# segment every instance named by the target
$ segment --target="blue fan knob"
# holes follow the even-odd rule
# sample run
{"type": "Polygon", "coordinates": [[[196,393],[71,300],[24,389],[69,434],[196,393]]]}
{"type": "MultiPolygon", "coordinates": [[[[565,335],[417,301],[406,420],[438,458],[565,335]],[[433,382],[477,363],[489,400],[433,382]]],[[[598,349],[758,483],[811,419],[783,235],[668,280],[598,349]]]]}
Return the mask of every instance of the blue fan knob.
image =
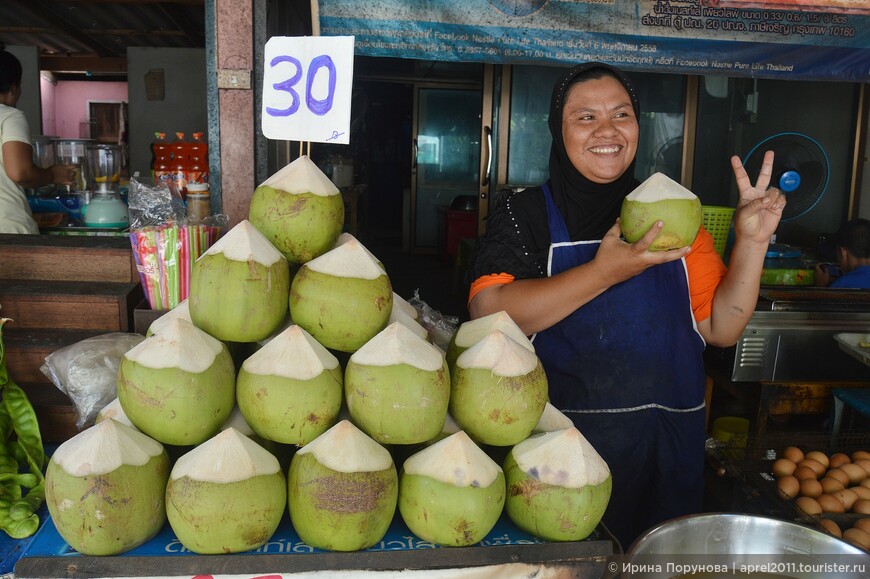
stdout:
{"type": "Polygon", "coordinates": [[[779,187],[783,192],[788,193],[795,191],[799,186],[801,182],[800,174],[797,171],[789,170],[782,174],[779,180],[779,187]]]}

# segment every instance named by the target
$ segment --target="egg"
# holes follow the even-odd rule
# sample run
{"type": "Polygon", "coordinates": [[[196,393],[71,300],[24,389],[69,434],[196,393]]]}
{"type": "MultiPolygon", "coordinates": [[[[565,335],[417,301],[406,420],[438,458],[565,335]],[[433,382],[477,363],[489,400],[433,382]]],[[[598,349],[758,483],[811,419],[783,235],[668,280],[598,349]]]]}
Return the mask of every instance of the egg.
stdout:
{"type": "Polygon", "coordinates": [[[829,457],[824,453],[820,451],[812,451],[805,454],[805,459],[809,460],[813,460],[819,463],[826,469],[828,468],[829,464],[829,457]]]}
{"type": "Polygon", "coordinates": [[[774,461],[771,468],[772,472],[775,477],[781,477],[791,475],[793,475],[797,467],[795,463],[788,459],[784,458],[781,458],[774,461]]]}
{"type": "Polygon", "coordinates": [[[847,454],[843,453],[833,453],[830,458],[828,468],[836,468],[844,464],[851,462],[850,458],[847,454]]]}
{"type": "Polygon", "coordinates": [[[858,528],[853,527],[843,531],[842,539],[855,546],[865,550],[870,550],[870,533],[858,528]]]}
{"type": "Polygon", "coordinates": [[[861,487],[862,486],[868,488],[870,488],[870,476],[859,483],[861,487]]]}
{"type": "Polygon", "coordinates": [[[864,469],[868,476],[870,476],[870,460],[865,460],[861,459],[854,462],[854,464],[856,464],[860,466],[864,469]]]}
{"type": "Polygon", "coordinates": [[[853,462],[860,460],[870,460],[870,452],[865,451],[861,450],[862,451],[856,451],[851,454],[851,458],[853,462]]]}
{"type": "Polygon", "coordinates": [[[870,514],[870,500],[864,499],[858,499],[853,503],[852,509],[854,513],[863,514],[870,514]]]}
{"type": "Polygon", "coordinates": [[[801,485],[799,480],[795,477],[790,475],[779,478],[777,481],[777,487],[781,496],[789,500],[799,496],[801,485]]]}
{"type": "Polygon", "coordinates": [[[832,494],[837,491],[843,490],[845,487],[845,485],[839,481],[833,478],[827,476],[821,479],[820,483],[825,494],[832,494]]]}
{"type": "Polygon", "coordinates": [[[832,495],[823,494],[816,499],[818,504],[823,512],[830,513],[841,513],[846,512],[842,502],[832,495]]]}
{"type": "Polygon", "coordinates": [[[796,499],[795,504],[805,513],[811,515],[816,515],[821,514],[822,508],[815,498],[801,496],[796,499]]]}
{"type": "Polygon", "coordinates": [[[859,519],[852,524],[853,528],[858,528],[867,532],[870,533],[870,517],[865,517],[859,519]]]}
{"type": "Polygon", "coordinates": [[[867,478],[867,473],[862,467],[854,463],[841,465],[840,470],[841,470],[848,475],[850,484],[858,484],[862,481],[867,478]]]}
{"type": "Polygon", "coordinates": [[[814,459],[807,458],[802,461],[796,464],[798,468],[805,467],[809,467],[815,472],[816,478],[820,478],[824,475],[827,467],[820,462],[814,459]]]}
{"type": "Polygon", "coordinates": [[[849,476],[841,467],[836,468],[828,471],[825,476],[837,480],[842,483],[844,487],[850,484],[850,480],[849,476]]]}
{"type": "Polygon", "coordinates": [[[800,480],[809,479],[817,479],[818,477],[817,473],[813,469],[808,466],[798,466],[794,472],[794,476],[800,480]]]}
{"type": "Polygon", "coordinates": [[[842,532],[838,524],[832,520],[823,518],[819,522],[820,526],[822,526],[827,532],[836,537],[841,538],[842,536],[842,532]]]}
{"type": "Polygon", "coordinates": [[[857,494],[853,491],[849,489],[843,489],[830,494],[838,499],[843,505],[845,511],[851,510],[854,504],[859,498],[857,494]]]}
{"type": "Polygon", "coordinates": [[[800,494],[807,497],[818,498],[823,494],[823,488],[820,482],[811,478],[800,480],[800,494]]]}
{"type": "Polygon", "coordinates": [[[803,460],[805,456],[803,452],[800,448],[794,446],[790,446],[785,449],[781,456],[790,460],[796,464],[803,460]]]}
{"type": "Polygon", "coordinates": [[[859,499],[870,499],[870,488],[859,485],[849,488],[856,494],[859,499]]]}

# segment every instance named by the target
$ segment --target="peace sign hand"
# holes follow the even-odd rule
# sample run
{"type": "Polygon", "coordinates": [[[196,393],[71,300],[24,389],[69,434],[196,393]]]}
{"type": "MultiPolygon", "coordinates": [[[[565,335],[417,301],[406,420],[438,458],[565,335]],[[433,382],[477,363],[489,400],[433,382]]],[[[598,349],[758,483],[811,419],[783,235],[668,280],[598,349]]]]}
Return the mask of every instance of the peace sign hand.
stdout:
{"type": "Polygon", "coordinates": [[[754,187],[739,157],[733,155],[731,162],[739,192],[739,199],[734,218],[735,235],[743,239],[767,245],[775,231],[779,223],[786,204],[786,197],[776,188],[768,188],[771,179],[774,156],[773,151],[767,151],[764,156],[761,168],[754,187]]]}

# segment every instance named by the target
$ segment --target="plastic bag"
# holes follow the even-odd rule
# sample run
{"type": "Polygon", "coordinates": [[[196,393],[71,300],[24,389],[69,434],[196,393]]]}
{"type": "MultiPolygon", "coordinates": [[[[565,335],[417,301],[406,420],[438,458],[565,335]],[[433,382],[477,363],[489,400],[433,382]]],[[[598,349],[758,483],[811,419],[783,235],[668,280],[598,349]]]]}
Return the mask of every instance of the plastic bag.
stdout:
{"type": "Polygon", "coordinates": [[[117,381],[120,362],[125,353],[145,339],[143,335],[132,333],[122,333],[118,332],[94,336],[57,350],[48,355],[40,368],[41,372],[49,378],[53,384],[71,399],[78,415],[76,425],[80,430],[94,421],[98,412],[107,404],[117,397],[117,381]]]}
{"type": "Polygon", "coordinates": [[[419,289],[417,289],[409,302],[420,314],[419,322],[427,331],[432,342],[442,350],[446,351],[453,336],[457,330],[459,325],[459,318],[454,316],[446,315],[432,308],[424,301],[419,297],[419,289]]]}

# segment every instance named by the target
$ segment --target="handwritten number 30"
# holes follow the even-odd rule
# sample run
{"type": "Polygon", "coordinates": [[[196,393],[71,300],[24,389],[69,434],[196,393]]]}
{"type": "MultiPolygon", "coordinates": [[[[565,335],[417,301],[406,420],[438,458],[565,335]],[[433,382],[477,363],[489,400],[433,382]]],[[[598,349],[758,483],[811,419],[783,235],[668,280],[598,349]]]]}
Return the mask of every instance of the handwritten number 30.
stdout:
{"type": "MultiPolygon", "coordinates": [[[[307,72],[305,92],[305,100],[308,110],[317,116],[323,116],[331,110],[333,103],[337,76],[334,62],[329,55],[321,55],[312,59],[307,72]],[[317,73],[321,68],[325,68],[328,74],[328,87],[326,96],[322,99],[316,99],[312,94],[312,86],[317,73]]],[[[292,64],[295,68],[295,73],[289,79],[272,85],[275,90],[288,93],[292,100],[290,106],[284,109],[266,107],[267,114],[277,117],[286,117],[295,114],[299,109],[301,101],[299,94],[294,88],[302,78],[303,72],[303,65],[298,59],[291,56],[283,55],[274,57],[270,62],[270,66],[274,67],[283,62],[292,64]]]]}

